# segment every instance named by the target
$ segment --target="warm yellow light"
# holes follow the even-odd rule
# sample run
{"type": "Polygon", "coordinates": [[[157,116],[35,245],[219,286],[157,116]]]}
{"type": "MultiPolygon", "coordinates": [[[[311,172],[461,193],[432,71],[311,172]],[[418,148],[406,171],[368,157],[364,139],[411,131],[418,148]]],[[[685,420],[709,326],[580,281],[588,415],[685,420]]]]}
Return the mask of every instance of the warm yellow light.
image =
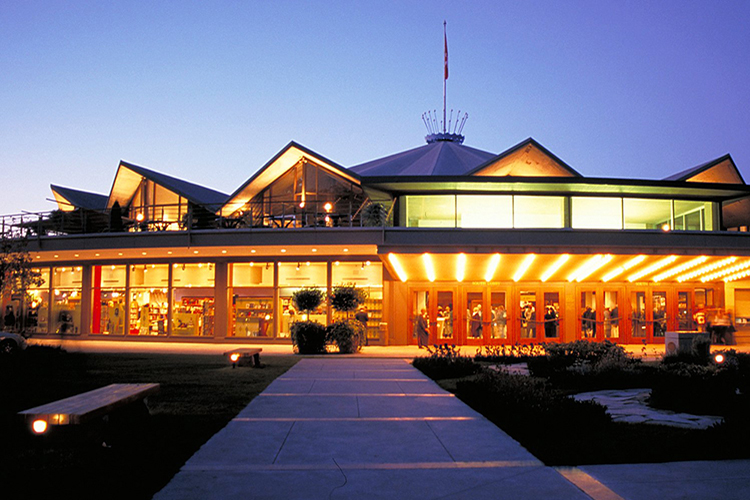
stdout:
{"type": "Polygon", "coordinates": [[[561,254],[558,258],[544,273],[541,278],[541,282],[545,282],[552,276],[569,260],[570,256],[569,254],[561,254]]]}
{"type": "Polygon", "coordinates": [[[660,274],[655,276],[653,279],[654,282],[658,282],[670,277],[674,276],[703,263],[708,260],[708,256],[701,256],[673,268],[660,274]]]}
{"type": "Polygon", "coordinates": [[[136,215],[136,219],[138,222],[142,222],[144,219],[144,215],[143,213],[139,213],[136,215]]]}
{"type": "Polygon", "coordinates": [[[236,353],[232,353],[231,355],[230,353],[230,359],[233,363],[237,362],[240,357],[240,354],[236,353]]]}
{"type": "Polygon", "coordinates": [[[46,421],[41,419],[38,419],[33,421],[32,425],[32,429],[34,433],[38,434],[42,434],[46,432],[48,428],[48,425],[46,421]]]}
{"type": "Polygon", "coordinates": [[[324,205],[324,208],[326,212],[330,212],[331,211],[333,207],[331,203],[330,202],[326,202],[324,205]]]}
{"type": "Polygon", "coordinates": [[[737,256],[732,256],[702,267],[682,275],[678,276],[677,281],[679,282],[683,282],[713,271],[714,271],[730,264],[737,260],[737,256]]]}
{"type": "Polygon", "coordinates": [[[456,280],[460,282],[464,280],[465,274],[467,257],[464,253],[460,253],[457,257],[456,274],[456,280]]]}
{"type": "Polygon", "coordinates": [[[670,225],[667,223],[666,223],[661,226],[662,231],[667,232],[669,232],[671,229],[670,225]]]}
{"type": "Polygon", "coordinates": [[[736,274],[749,268],[750,268],[750,260],[746,260],[746,261],[716,272],[701,277],[701,282],[706,282],[710,281],[730,275],[736,274]]]}
{"type": "Polygon", "coordinates": [[[425,252],[422,256],[423,264],[424,264],[427,277],[430,282],[434,282],[436,278],[434,265],[430,254],[425,252]]]}
{"type": "Polygon", "coordinates": [[[607,282],[623,273],[628,270],[639,264],[645,260],[646,256],[644,255],[638,255],[624,264],[614,269],[605,275],[602,279],[603,282],[607,282]]]}
{"type": "Polygon", "coordinates": [[[590,258],[570,275],[568,277],[569,282],[575,281],[580,282],[592,274],[597,270],[612,260],[613,256],[609,254],[605,255],[597,254],[590,258]]]}
{"type": "Polygon", "coordinates": [[[491,258],[486,271],[485,276],[485,281],[490,282],[494,276],[498,266],[501,259],[501,255],[499,253],[495,253],[491,258]]]}
{"type": "Polygon", "coordinates": [[[408,278],[406,273],[400,262],[395,254],[389,252],[388,259],[392,266],[398,277],[402,282],[406,282],[408,278]]]}
{"type": "Polygon", "coordinates": [[[269,314],[268,313],[265,317],[265,321],[266,319],[267,321],[271,319],[271,315],[269,314]]]}
{"type": "Polygon", "coordinates": [[[628,277],[628,282],[634,282],[643,277],[653,273],[666,266],[674,262],[678,256],[672,255],[657,262],[635,273],[628,277]]]}
{"type": "Polygon", "coordinates": [[[725,360],[724,354],[718,353],[714,356],[714,361],[718,364],[722,364],[725,360]]]}
{"type": "Polygon", "coordinates": [[[725,278],[724,279],[725,282],[729,282],[744,278],[748,276],[750,276],[750,270],[745,270],[745,271],[729,276],[725,278]]]}
{"type": "Polygon", "coordinates": [[[303,201],[302,201],[299,203],[299,207],[302,208],[306,207],[305,206],[305,202],[303,201]]]}
{"type": "Polygon", "coordinates": [[[518,269],[513,277],[514,282],[518,282],[523,276],[531,265],[534,260],[537,256],[534,254],[528,254],[518,269]]]}

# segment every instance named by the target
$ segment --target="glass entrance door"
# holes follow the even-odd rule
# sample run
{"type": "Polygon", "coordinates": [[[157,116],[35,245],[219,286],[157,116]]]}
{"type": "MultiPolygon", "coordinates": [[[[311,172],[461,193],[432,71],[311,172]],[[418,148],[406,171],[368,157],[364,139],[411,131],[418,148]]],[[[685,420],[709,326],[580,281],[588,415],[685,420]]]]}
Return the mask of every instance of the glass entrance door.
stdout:
{"type": "Polygon", "coordinates": [[[518,323],[520,327],[519,332],[520,342],[524,343],[529,342],[533,342],[539,339],[538,330],[537,291],[535,290],[519,289],[519,296],[518,323]]]}
{"type": "Polygon", "coordinates": [[[646,295],[646,291],[631,291],[631,308],[630,321],[631,325],[630,334],[632,339],[640,341],[647,338],[646,295]]]}
{"type": "Polygon", "coordinates": [[[585,290],[580,292],[579,315],[580,337],[584,339],[593,339],[597,338],[597,331],[602,329],[598,328],[597,315],[597,292],[593,290],[585,290]]]}
{"type": "Polygon", "coordinates": [[[543,322],[544,340],[547,341],[560,338],[561,325],[560,306],[560,292],[544,292],[544,299],[545,307],[544,311],[543,322]]]}
{"type": "MultiPolygon", "coordinates": [[[[411,291],[410,316],[410,325],[412,334],[410,344],[419,344],[420,326],[420,316],[427,322],[429,332],[429,315],[428,313],[430,305],[430,290],[414,289],[411,291]]],[[[428,345],[433,343],[434,339],[430,338],[428,341],[428,345]]]]}
{"type": "Polygon", "coordinates": [[[506,343],[508,340],[508,314],[505,291],[490,290],[490,324],[491,328],[488,341],[491,343],[506,343]]]}
{"type": "Polygon", "coordinates": [[[666,291],[654,291],[652,295],[653,308],[652,306],[653,335],[654,339],[663,338],[667,329],[669,319],[667,309],[668,304],[666,291]]]}
{"type": "Polygon", "coordinates": [[[693,319],[693,309],[691,297],[691,292],[687,291],[677,291],[677,329],[680,331],[691,331],[695,330],[695,323],[693,319]]]}
{"type": "Polygon", "coordinates": [[[620,338],[620,320],[619,295],[618,291],[604,290],[604,297],[603,324],[603,330],[604,338],[609,340],[616,341],[620,338]]]}
{"type": "Polygon", "coordinates": [[[464,338],[466,344],[482,344],[485,332],[485,321],[484,316],[485,312],[484,301],[484,292],[480,290],[465,290],[464,293],[463,324],[464,338]]]}
{"type": "Polygon", "coordinates": [[[437,290],[436,295],[437,299],[436,304],[430,317],[435,319],[432,323],[435,327],[434,335],[437,339],[437,343],[455,343],[455,329],[454,293],[450,290],[437,290]]]}

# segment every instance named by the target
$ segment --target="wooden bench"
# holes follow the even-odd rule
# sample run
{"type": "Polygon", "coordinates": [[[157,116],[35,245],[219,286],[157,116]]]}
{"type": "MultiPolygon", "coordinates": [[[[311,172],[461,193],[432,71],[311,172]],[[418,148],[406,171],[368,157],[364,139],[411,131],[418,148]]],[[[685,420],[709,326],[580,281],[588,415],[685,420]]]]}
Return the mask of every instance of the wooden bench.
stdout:
{"type": "Polygon", "coordinates": [[[91,391],[23,411],[18,413],[36,434],[44,434],[50,426],[79,425],[99,418],[127,405],[145,400],[145,398],[158,392],[161,385],[154,383],[146,384],[113,384],[91,391]]]}
{"type": "Polygon", "coordinates": [[[233,366],[237,365],[241,366],[246,365],[251,365],[255,367],[261,367],[260,356],[261,348],[237,348],[224,353],[225,356],[228,356],[233,366]]]}

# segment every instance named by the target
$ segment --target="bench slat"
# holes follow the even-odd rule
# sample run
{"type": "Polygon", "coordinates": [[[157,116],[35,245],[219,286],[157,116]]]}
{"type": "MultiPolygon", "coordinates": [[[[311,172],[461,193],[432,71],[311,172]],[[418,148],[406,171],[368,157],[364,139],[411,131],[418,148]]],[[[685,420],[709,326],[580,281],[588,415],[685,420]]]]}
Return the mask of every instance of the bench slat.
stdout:
{"type": "Polygon", "coordinates": [[[159,391],[159,384],[153,383],[149,384],[114,384],[20,412],[18,414],[29,420],[42,418],[48,420],[52,424],[78,424],[106,413],[116,408],[144,398],[159,391]]]}

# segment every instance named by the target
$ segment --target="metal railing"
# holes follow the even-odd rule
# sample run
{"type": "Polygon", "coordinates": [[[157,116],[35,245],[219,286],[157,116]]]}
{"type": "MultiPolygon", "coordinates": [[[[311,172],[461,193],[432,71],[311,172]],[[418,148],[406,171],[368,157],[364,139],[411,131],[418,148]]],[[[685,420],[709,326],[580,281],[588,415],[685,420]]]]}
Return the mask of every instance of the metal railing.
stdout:
{"type": "Polygon", "coordinates": [[[41,212],[29,212],[0,216],[0,234],[7,238],[14,238],[121,232],[140,232],[185,231],[204,229],[250,229],[254,228],[273,229],[382,227],[393,225],[382,206],[374,215],[366,209],[371,203],[366,201],[357,206],[345,202],[340,209],[322,202],[307,203],[303,205],[289,202],[267,202],[250,208],[243,213],[232,216],[222,216],[198,206],[173,204],[155,205],[126,209],[120,214],[108,209],[99,211],[79,208],[71,211],[56,210],[41,212]]]}

